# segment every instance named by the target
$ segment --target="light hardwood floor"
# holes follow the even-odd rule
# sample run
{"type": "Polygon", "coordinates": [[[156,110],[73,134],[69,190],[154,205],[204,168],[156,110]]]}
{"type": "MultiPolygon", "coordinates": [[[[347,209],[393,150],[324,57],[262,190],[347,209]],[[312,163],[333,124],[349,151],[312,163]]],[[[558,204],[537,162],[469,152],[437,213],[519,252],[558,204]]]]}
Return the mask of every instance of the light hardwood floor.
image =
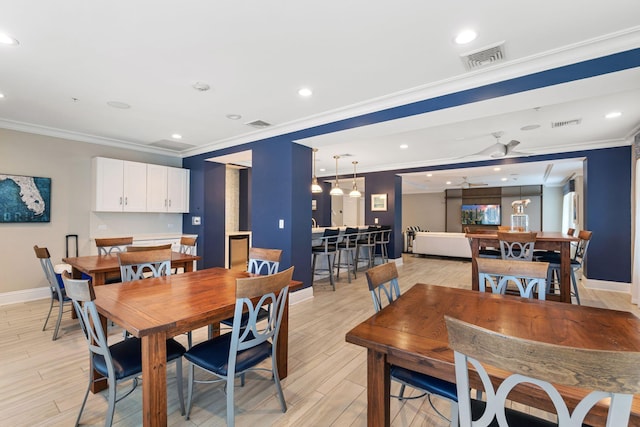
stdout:
{"type": "MultiPolygon", "coordinates": [[[[248,374],[245,388],[236,387],[236,424],[240,426],[366,426],[366,353],[364,349],[344,342],[345,332],[374,313],[363,272],[358,272],[358,278],[350,284],[342,271],[336,292],[332,291],[327,278],[316,282],[313,299],[293,306],[290,310],[290,341],[289,375],[282,383],[289,411],[281,413],[273,384],[264,373],[248,374]]],[[[41,331],[49,302],[42,300],[0,307],[0,424],[8,426],[70,426],[75,422],[88,379],[88,361],[86,344],[76,321],[65,315],[58,341],[51,341],[52,327],[41,331]]],[[[423,258],[405,254],[399,267],[400,285],[403,291],[419,282],[466,288],[471,288],[471,266],[469,261],[423,258]]],[[[196,385],[194,404],[190,420],[186,421],[180,414],[175,387],[175,369],[171,367],[168,374],[168,423],[173,426],[225,426],[225,400],[223,385],[196,385]]],[[[392,398],[392,426],[448,426],[433,410],[426,398],[401,402],[392,398]]],[[[582,304],[640,313],[627,294],[580,289],[582,304]]],[[[141,424],[141,387],[117,404],[114,426],[137,426],[141,424]]],[[[85,425],[102,425],[107,406],[104,394],[90,395],[81,422],[85,425]]],[[[110,340],[114,342],[122,338],[121,329],[112,326],[109,330],[110,340]]],[[[435,406],[446,415],[449,411],[448,404],[434,397],[435,406]]],[[[205,339],[206,329],[194,332],[194,342],[205,339]]]]}

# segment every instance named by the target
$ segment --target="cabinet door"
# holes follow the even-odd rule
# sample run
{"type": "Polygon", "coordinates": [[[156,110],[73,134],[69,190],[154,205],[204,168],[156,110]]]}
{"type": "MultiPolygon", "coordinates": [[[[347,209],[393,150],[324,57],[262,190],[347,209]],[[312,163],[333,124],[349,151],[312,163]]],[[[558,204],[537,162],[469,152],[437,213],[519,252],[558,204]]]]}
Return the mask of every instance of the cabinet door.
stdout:
{"type": "Polygon", "coordinates": [[[166,212],[168,204],[167,193],[167,166],[147,164],[147,212],[166,212]]]}
{"type": "Polygon", "coordinates": [[[146,207],[147,193],[146,189],[147,175],[147,165],[143,163],[124,161],[123,170],[123,179],[124,183],[123,190],[124,202],[123,211],[134,212],[146,212],[146,207]]]}
{"type": "Polygon", "coordinates": [[[188,213],[189,203],[189,170],[187,169],[168,167],[167,192],[168,204],[167,211],[169,212],[188,213]]]}
{"type": "Polygon", "coordinates": [[[94,201],[94,210],[107,212],[122,211],[124,206],[123,187],[123,160],[104,158],[98,158],[92,159],[93,175],[94,201]]]}

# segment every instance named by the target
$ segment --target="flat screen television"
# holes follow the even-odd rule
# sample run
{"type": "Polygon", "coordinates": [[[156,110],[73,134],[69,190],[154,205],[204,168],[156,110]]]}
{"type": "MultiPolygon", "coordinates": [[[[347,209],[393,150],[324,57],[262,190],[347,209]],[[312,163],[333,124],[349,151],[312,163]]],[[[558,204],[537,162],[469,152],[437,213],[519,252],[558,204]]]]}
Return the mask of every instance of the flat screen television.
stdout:
{"type": "Polygon", "coordinates": [[[480,204],[472,204],[470,205],[462,205],[461,216],[463,225],[501,225],[501,205],[492,205],[488,204],[484,205],[480,204]]]}

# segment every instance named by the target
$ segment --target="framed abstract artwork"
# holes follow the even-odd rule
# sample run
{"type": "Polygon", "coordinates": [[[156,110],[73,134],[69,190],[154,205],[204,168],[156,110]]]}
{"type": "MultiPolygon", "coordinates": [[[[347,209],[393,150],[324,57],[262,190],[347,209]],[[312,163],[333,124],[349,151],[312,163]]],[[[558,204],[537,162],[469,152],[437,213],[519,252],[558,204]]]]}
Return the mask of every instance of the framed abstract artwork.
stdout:
{"type": "Polygon", "coordinates": [[[387,211],[387,194],[372,194],[371,197],[371,211],[387,211]]]}
{"type": "Polygon", "coordinates": [[[51,178],[22,176],[20,175],[14,175],[0,174],[0,223],[48,222],[50,221],[51,178]]]}

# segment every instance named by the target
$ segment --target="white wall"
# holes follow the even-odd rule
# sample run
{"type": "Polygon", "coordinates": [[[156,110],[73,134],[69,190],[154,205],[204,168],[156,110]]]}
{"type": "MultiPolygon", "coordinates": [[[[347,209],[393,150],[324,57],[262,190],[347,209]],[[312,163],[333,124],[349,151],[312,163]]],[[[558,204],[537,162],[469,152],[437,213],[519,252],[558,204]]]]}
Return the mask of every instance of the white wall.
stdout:
{"type": "Polygon", "coordinates": [[[556,232],[565,231],[567,230],[562,230],[562,218],[563,196],[562,187],[549,187],[543,186],[543,202],[542,225],[542,231],[556,232]]]}
{"type": "Polygon", "coordinates": [[[445,192],[440,193],[406,194],[402,195],[402,228],[403,232],[408,226],[419,226],[421,229],[431,231],[445,231],[445,217],[446,211],[445,192]]]}
{"type": "Polygon", "coordinates": [[[34,245],[47,246],[55,264],[65,255],[65,234],[78,234],[80,256],[91,253],[91,236],[104,235],[182,233],[182,214],[100,213],[91,213],[91,157],[99,156],[172,166],[181,166],[181,159],[177,157],[153,154],[8,130],[0,128],[0,174],[51,177],[51,223],[0,223],[0,234],[2,242],[0,249],[0,293],[24,290],[46,286],[44,276],[33,250],[34,245]],[[97,228],[106,225],[105,231],[97,228]]]}

